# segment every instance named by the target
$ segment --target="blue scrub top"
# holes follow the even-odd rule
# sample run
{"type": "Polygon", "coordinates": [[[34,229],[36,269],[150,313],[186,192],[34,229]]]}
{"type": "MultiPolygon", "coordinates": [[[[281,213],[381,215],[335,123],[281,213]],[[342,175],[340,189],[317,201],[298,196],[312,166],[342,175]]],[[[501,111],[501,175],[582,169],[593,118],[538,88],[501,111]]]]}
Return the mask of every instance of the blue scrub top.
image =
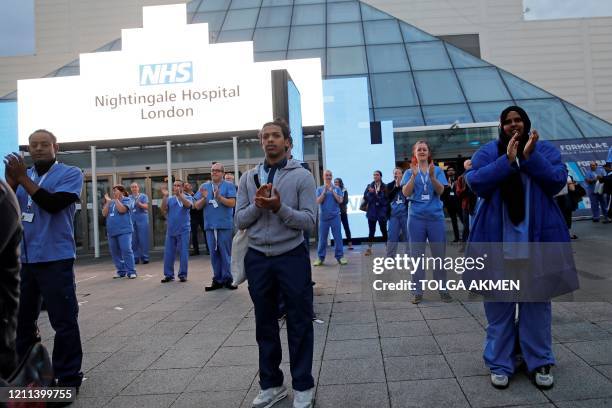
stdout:
{"type": "Polygon", "coordinates": [[[109,211],[106,220],[107,235],[111,237],[133,232],[132,219],[131,215],[133,203],[132,199],[129,197],[124,197],[120,200],[122,204],[127,207],[128,211],[124,213],[120,213],[116,207],[116,204],[114,200],[109,204],[109,211]]]}
{"type": "Polygon", "coordinates": [[[514,225],[511,220],[506,205],[502,201],[503,215],[503,229],[504,259],[525,259],[529,258],[529,249],[528,245],[518,245],[515,243],[525,243],[529,242],[529,226],[531,195],[531,180],[527,174],[521,173],[521,177],[525,195],[525,218],[520,224],[514,225]]]}
{"type": "MultiPolygon", "coordinates": [[[[217,201],[217,207],[213,206],[214,195],[212,182],[207,182],[203,186],[207,191],[207,203],[203,208],[205,212],[205,229],[209,230],[218,229],[233,229],[233,207],[228,207],[217,201]]],[[[236,198],[236,188],[233,183],[222,181],[219,186],[221,196],[228,198],[236,198]]],[[[202,195],[201,191],[199,189],[194,197],[195,201],[201,199],[202,195]]]]}
{"type": "MultiPolygon", "coordinates": [[[[323,201],[320,205],[320,215],[321,219],[325,220],[329,220],[334,218],[340,215],[340,204],[336,200],[331,192],[327,191],[325,194],[325,197],[323,201]]],[[[342,197],[343,197],[343,193],[341,189],[337,187],[333,186],[332,187],[335,193],[342,197]]],[[[320,186],[316,191],[316,197],[318,198],[321,194],[325,188],[325,186],[320,186]]]]}
{"type": "Polygon", "coordinates": [[[390,197],[391,215],[393,217],[403,216],[407,216],[408,212],[408,201],[401,190],[401,189],[392,197],[390,197]]]}
{"type": "MultiPolygon", "coordinates": [[[[177,196],[168,197],[167,231],[167,234],[171,236],[177,236],[190,231],[190,207],[185,207],[182,202],[179,203],[177,196]]],[[[187,194],[183,194],[185,198],[193,203],[193,197],[187,194]]]]}
{"type": "MultiPolygon", "coordinates": [[[[590,169],[586,171],[585,175],[585,179],[596,179],[598,175],[599,176],[604,176],[606,175],[605,170],[601,167],[597,167],[594,171],[590,169]]],[[[595,183],[591,184],[585,183],[588,194],[593,194],[594,192],[595,187],[595,183]]]]}
{"type": "Polygon", "coordinates": [[[132,222],[148,222],[148,210],[140,208],[136,204],[136,202],[141,202],[139,203],[147,204],[149,200],[146,194],[138,193],[140,194],[136,197],[130,194],[130,198],[133,202],[133,206],[131,211],[132,213],[132,222]]]}
{"type": "Polygon", "coordinates": [[[611,146],[608,152],[607,159],[607,161],[608,163],[612,162],[612,147],[611,146]]]}
{"type": "MultiPolygon", "coordinates": [[[[444,219],[443,204],[439,195],[435,193],[432,181],[429,178],[429,172],[423,173],[419,171],[415,178],[413,191],[412,195],[408,198],[410,202],[409,216],[419,219],[427,219],[431,220],[440,219],[444,219]],[[428,199],[423,199],[425,192],[425,183],[427,186],[427,191],[428,199]]],[[[439,182],[444,185],[448,185],[447,180],[443,171],[438,166],[434,166],[434,175],[439,182]]],[[[411,177],[412,173],[411,169],[407,169],[400,184],[405,185],[411,177]]]]}
{"type": "MultiPolygon", "coordinates": [[[[74,237],[74,218],[76,210],[76,203],[71,204],[57,213],[52,214],[42,209],[34,202],[28,210],[28,195],[23,187],[19,186],[16,193],[22,213],[33,213],[33,222],[22,222],[24,231],[21,247],[21,263],[30,263],[47,262],[68,259],[74,259],[76,255],[76,247],[74,237]]],[[[83,174],[77,167],[69,166],[56,162],[46,174],[41,184],[34,168],[27,169],[27,175],[42,188],[51,193],[62,192],[73,193],[80,197],[83,183],[83,174]]]]}

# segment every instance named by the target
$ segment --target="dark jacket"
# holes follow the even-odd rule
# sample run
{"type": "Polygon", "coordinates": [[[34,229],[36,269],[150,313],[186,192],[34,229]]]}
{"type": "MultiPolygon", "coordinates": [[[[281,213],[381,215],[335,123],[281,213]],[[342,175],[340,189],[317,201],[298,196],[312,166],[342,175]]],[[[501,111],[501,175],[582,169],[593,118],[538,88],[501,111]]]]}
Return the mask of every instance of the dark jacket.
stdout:
{"type": "Polygon", "coordinates": [[[0,378],[7,378],[15,368],[17,360],[15,349],[18,304],[19,298],[19,246],[22,234],[22,230],[19,207],[15,196],[11,188],[5,182],[0,180],[0,228],[0,378]]]}
{"type": "Polygon", "coordinates": [[[386,184],[383,182],[381,182],[381,187],[378,193],[374,192],[370,193],[368,190],[369,187],[374,187],[374,182],[371,182],[366,188],[364,192],[364,197],[368,205],[366,217],[371,220],[385,221],[388,217],[388,201],[387,197],[386,184]]]}

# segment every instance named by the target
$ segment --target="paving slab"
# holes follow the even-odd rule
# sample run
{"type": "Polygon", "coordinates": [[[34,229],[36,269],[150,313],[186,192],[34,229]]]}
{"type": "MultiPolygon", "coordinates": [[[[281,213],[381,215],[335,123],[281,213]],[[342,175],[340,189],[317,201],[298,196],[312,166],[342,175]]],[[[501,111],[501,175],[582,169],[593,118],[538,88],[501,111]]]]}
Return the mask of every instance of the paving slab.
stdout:
{"type": "Polygon", "coordinates": [[[469,404],[455,379],[435,379],[431,380],[426,380],[395,382],[390,382],[388,385],[390,394],[391,404],[392,408],[408,408],[419,407],[432,408],[445,407],[460,408],[469,407],[469,404]]]}

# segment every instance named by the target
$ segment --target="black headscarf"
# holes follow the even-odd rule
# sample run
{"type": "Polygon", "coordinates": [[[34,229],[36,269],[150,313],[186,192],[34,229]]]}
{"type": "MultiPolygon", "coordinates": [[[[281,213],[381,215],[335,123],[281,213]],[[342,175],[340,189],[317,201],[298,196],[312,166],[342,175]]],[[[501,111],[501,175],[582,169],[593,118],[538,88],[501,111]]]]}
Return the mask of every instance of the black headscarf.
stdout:
{"type": "MultiPolygon", "coordinates": [[[[525,192],[520,173],[517,171],[503,181],[501,185],[501,195],[508,212],[510,219],[514,225],[518,225],[525,219],[525,192]]],[[[531,127],[531,122],[526,112],[521,108],[517,106],[511,106],[504,109],[500,115],[500,121],[498,147],[498,157],[506,154],[508,145],[512,135],[506,135],[503,130],[503,124],[509,112],[513,111],[519,114],[522,119],[524,128],[519,140],[519,144],[517,153],[517,157],[523,158],[523,151],[528,140],[531,127]]]]}

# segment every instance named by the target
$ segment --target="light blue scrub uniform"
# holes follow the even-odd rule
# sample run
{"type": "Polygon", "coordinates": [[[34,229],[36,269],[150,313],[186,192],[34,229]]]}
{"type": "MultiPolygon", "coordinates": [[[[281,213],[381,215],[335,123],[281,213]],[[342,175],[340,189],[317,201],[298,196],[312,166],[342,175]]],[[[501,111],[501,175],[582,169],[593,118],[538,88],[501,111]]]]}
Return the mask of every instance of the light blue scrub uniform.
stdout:
{"type": "MultiPolygon", "coordinates": [[[[164,256],[164,276],[174,279],[174,263],[177,251],[180,259],[178,278],[187,278],[188,269],[190,222],[190,207],[186,207],[176,196],[168,197],[167,230],[165,241],[164,256]]],[[[182,195],[193,204],[193,197],[186,194],[182,195]]]]}
{"type": "MultiPolygon", "coordinates": [[[[335,246],[335,257],[338,261],[344,256],[341,229],[340,206],[330,191],[326,191],[324,201],[320,204],[319,223],[319,232],[318,249],[317,253],[320,260],[324,261],[326,254],[327,239],[329,234],[329,230],[331,230],[335,246]]],[[[334,192],[341,197],[343,197],[343,192],[339,187],[331,186],[334,192]]],[[[325,186],[320,186],[316,191],[317,199],[325,189],[325,186]]]]}
{"type": "MultiPolygon", "coordinates": [[[[419,171],[415,178],[413,193],[409,198],[410,204],[408,219],[408,229],[412,257],[420,257],[426,252],[426,242],[429,241],[432,257],[445,257],[445,245],[446,239],[443,206],[440,196],[436,193],[428,172],[419,171]]],[[[412,281],[416,283],[415,294],[422,295],[423,291],[420,283],[425,277],[425,270],[420,267],[412,276],[412,281]]],[[[444,187],[448,184],[444,173],[438,166],[434,166],[434,176],[444,187]]],[[[434,280],[446,282],[446,274],[445,270],[434,269],[434,280]]],[[[408,182],[412,174],[411,168],[404,173],[401,183],[402,187],[408,182]]]]}
{"type": "Polygon", "coordinates": [[[387,249],[387,257],[392,257],[397,255],[398,242],[407,243],[409,238],[408,233],[407,221],[408,217],[408,201],[400,189],[394,197],[390,197],[391,215],[389,221],[387,249]]]}
{"type": "Polygon", "coordinates": [[[106,220],[107,235],[112,259],[117,270],[117,275],[122,277],[136,274],[134,263],[134,254],[132,250],[132,237],[133,229],[131,216],[133,201],[128,197],[122,197],[121,202],[128,210],[124,213],[120,213],[117,208],[116,203],[114,200],[109,204],[108,213],[106,220]]]}
{"type": "MultiPolygon", "coordinates": [[[[514,322],[517,302],[484,302],[484,308],[488,323],[483,357],[488,368],[495,374],[510,376],[514,373],[516,364],[515,358],[517,337],[523,357],[530,371],[545,365],[554,365],[555,361],[552,349],[552,337],[551,328],[552,314],[550,302],[518,302],[519,314],[518,322],[514,322]]],[[[525,173],[521,173],[521,177],[525,191],[525,218],[518,226],[512,223],[505,205],[503,207],[503,243],[525,243],[525,245],[504,245],[504,260],[529,260],[529,220],[530,208],[531,180],[525,173]]]]}
{"type": "MultiPolygon", "coordinates": [[[[604,194],[595,194],[595,183],[592,184],[586,184],[586,189],[589,196],[593,220],[599,221],[600,214],[606,217],[607,211],[607,207],[605,198],[604,194]]],[[[601,167],[597,167],[594,171],[589,169],[585,174],[585,179],[597,179],[598,176],[605,176],[606,174],[605,170],[601,167]]]]}
{"type": "MultiPolygon", "coordinates": [[[[214,199],[213,182],[204,183],[204,187],[207,191],[207,201],[204,207],[204,213],[206,237],[210,253],[213,272],[213,281],[222,284],[231,284],[233,279],[231,273],[231,253],[233,229],[233,208],[225,206],[220,202],[214,199]]],[[[226,198],[236,198],[236,188],[234,184],[222,180],[218,187],[220,195],[226,198]]],[[[201,199],[202,194],[199,189],[193,199],[197,200],[201,199]]]]}
{"type": "Polygon", "coordinates": [[[148,262],[149,258],[149,229],[148,210],[138,207],[136,203],[139,202],[145,204],[149,202],[148,197],[144,194],[140,193],[137,197],[131,196],[129,197],[133,200],[132,221],[134,231],[132,237],[132,246],[134,254],[135,263],[139,263],[141,261],[148,262]]]}
{"type": "MultiPolygon", "coordinates": [[[[55,376],[61,384],[68,386],[79,386],[81,382],[82,349],[78,321],[78,313],[79,307],[76,295],[73,265],[76,254],[76,248],[74,236],[74,221],[76,209],[76,202],[55,213],[51,213],[39,207],[29,196],[21,184],[17,189],[16,193],[23,217],[23,237],[21,244],[20,300],[18,317],[16,345],[18,353],[22,358],[33,344],[40,341],[37,323],[39,317],[41,296],[47,305],[49,321],[55,332],[52,363],[55,376]]],[[[56,163],[40,178],[33,167],[27,170],[28,177],[49,193],[66,192],[80,197],[83,184],[83,174],[79,168],[56,163]]]]}

